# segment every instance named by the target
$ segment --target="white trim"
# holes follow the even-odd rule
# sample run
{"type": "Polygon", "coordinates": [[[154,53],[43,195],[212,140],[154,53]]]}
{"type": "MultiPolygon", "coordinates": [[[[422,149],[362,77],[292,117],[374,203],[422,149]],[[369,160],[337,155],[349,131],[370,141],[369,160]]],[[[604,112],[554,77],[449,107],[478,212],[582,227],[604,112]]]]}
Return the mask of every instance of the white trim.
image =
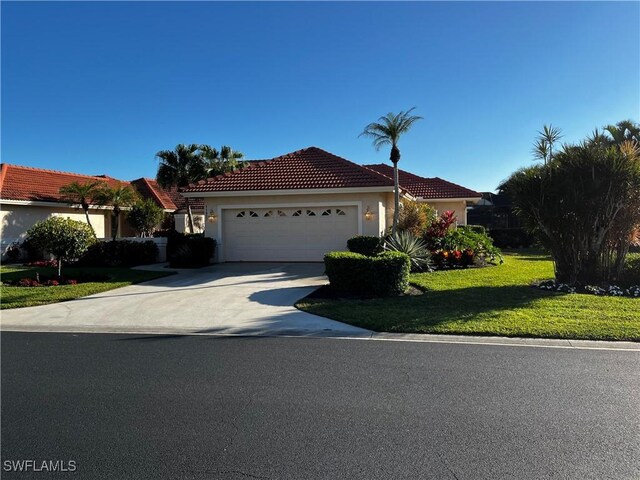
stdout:
{"type": "MultiPolygon", "coordinates": [[[[0,199],[0,204],[14,205],[31,206],[59,207],[66,208],[72,208],[77,209],[82,208],[80,204],[75,204],[63,202],[54,202],[38,201],[22,200],[0,199]]],[[[111,210],[114,208],[110,206],[104,206],[90,205],[88,209],[97,210],[111,210]]],[[[124,209],[125,207],[120,208],[124,209]]]]}
{"type": "Polygon", "coordinates": [[[318,194],[355,193],[366,193],[389,192],[394,192],[394,186],[387,187],[368,187],[346,188],[329,188],[307,189],[293,189],[271,190],[232,191],[196,192],[180,192],[183,196],[192,198],[215,197],[250,196],[296,195],[318,194]]]}
{"type": "Polygon", "coordinates": [[[243,204],[217,205],[217,237],[216,239],[217,247],[220,251],[218,254],[219,261],[224,261],[224,253],[222,225],[223,223],[223,210],[240,209],[249,209],[254,208],[258,209],[275,208],[308,207],[321,207],[326,206],[330,207],[337,206],[357,206],[358,218],[357,226],[358,230],[358,235],[362,235],[363,229],[363,216],[362,201],[353,201],[349,202],[306,202],[284,203],[243,204]]]}

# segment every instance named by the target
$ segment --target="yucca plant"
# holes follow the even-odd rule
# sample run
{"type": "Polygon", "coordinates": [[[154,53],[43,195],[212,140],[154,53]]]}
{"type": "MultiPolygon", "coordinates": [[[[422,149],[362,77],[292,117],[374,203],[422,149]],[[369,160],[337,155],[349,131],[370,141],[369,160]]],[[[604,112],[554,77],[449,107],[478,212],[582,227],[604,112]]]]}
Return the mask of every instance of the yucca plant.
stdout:
{"type": "Polygon", "coordinates": [[[425,242],[421,239],[412,235],[411,233],[403,231],[399,231],[395,235],[391,235],[385,239],[384,246],[385,250],[390,251],[397,251],[405,254],[410,257],[412,271],[422,271],[431,269],[431,255],[425,242]]]}

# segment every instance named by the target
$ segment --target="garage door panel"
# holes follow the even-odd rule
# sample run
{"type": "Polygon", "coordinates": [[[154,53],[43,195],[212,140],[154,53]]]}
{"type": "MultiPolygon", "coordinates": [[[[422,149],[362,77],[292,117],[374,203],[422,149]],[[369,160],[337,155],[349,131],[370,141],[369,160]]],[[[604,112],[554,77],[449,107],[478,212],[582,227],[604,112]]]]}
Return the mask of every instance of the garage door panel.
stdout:
{"type": "Polygon", "coordinates": [[[266,207],[258,209],[235,209],[223,210],[222,221],[224,256],[226,261],[321,261],[325,253],[332,250],[346,250],[346,240],[358,233],[358,209],[354,206],[326,207],[306,207],[302,205],[287,208],[266,207]]]}

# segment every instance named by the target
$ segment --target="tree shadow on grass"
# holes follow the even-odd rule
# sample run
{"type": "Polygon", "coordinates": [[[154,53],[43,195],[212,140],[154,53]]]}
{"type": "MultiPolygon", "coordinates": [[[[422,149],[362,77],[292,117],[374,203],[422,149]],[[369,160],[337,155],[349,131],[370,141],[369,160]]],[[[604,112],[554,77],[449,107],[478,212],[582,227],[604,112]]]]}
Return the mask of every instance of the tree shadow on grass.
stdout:
{"type": "Polygon", "coordinates": [[[562,296],[562,293],[542,291],[525,285],[514,286],[483,286],[441,291],[427,290],[424,295],[375,299],[371,300],[318,300],[308,299],[301,302],[303,310],[353,324],[361,327],[379,331],[393,331],[418,332],[423,329],[453,322],[477,321],[479,315],[485,315],[492,312],[500,313],[505,311],[526,308],[539,299],[562,296]]]}

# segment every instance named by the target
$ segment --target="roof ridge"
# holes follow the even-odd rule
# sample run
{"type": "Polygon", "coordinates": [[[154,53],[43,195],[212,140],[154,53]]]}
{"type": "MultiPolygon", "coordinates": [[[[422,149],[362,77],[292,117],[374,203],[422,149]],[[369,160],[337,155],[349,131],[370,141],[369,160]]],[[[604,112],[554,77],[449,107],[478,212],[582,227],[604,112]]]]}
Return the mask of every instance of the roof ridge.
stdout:
{"type": "Polygon", "coordinates": [[[381,177],[387,180],[392,179],[389,177],[365,166],[354,162],[347,159],[338,155],[332,153],[319,147],[312,146],[302,150],[307,150],[314,149],[318,150],[342,161],[348,163],[357,167],[360,169],[365,171],[372,176],[377,177],[381,177]]]}
{"type": "Polygon", "coordinates": [[[446,180],[436,176],[437,177],[431,177],[431,179],[433,179],[441,181],[450,185],[452,185],[480,195],[481,197],[481,192],[476,191],[467,187],[465,187],[459,184],[446,180]]]}

